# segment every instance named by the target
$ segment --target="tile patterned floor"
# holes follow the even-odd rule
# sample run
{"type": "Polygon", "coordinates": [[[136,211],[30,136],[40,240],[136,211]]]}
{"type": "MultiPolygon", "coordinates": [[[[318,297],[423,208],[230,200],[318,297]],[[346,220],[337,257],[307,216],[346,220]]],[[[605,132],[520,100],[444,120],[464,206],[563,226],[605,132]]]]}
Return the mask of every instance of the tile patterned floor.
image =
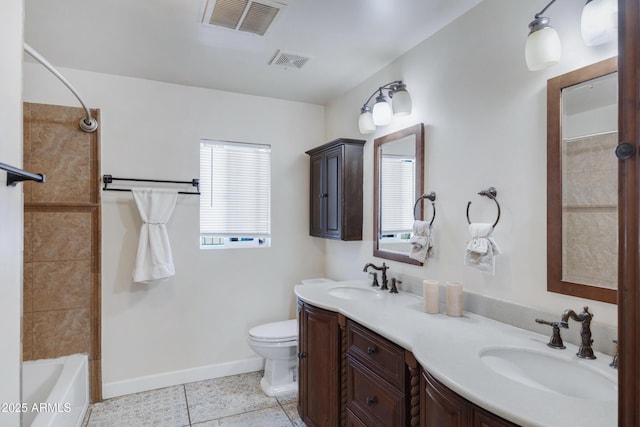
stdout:
{"type": "Polygon", "coordinates": [[[305,427],[297,412],[297,393],[277,398],[268,397],[261,390],[259,384],[261,372],[250,373],[196,382],[113,398],[90,406],[82,426],[91,427],[214,427],[222,426],[233,427],[259,426],[264,427],[305,427]]]}

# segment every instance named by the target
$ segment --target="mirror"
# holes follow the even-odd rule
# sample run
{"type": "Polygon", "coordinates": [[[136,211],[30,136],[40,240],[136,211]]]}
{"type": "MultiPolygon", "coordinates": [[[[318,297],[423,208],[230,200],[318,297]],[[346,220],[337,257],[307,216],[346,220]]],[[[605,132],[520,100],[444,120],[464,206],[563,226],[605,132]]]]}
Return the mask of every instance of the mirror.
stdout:
{"type": "MultiPolygon", "coordinates": [[[[413,228],[414,216],[414,204],[417,198],[424,193],[424,125],[421,123],[374,140],[374,206],[373,225],[374,247],[373,256],[418,265],[423,263],[409,257],[411,246],[409,242],[413,228]]],[[[415,218],[422,219],[423,203],[419,203],[416,208],[415,218]]]]}
{"type": "Polygon", "coordinates": [[[554,292],[616,304],[617,300],[618,228],[618,161],[614,153],[618,140],[618,87],[617,58],[612,58],[548,80],[547,88],[548,115],[547,122],[547,291],[554,292]]]}

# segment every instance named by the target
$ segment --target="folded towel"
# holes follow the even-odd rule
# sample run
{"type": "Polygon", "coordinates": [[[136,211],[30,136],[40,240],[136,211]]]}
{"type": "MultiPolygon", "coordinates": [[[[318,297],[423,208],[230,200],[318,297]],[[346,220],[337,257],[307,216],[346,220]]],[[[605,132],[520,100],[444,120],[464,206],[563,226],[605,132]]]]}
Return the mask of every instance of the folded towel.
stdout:
{"type": "Polygon", "coordinates": [[[469,225],[469,231],[472,238],[467,243],[464,261],[465,265],[468,265],[490,273],[495,275],[495,262],[494,257],[501,252],[491,234],[493,230],[493,225],[489,223],[473,223],[469,225]]]}
{"type": "Polygon", "coordinates": [[[410,240],[412,247],[409,255],[412,259],[416,259],[417,261],[424,262],[429,256],[433,246],[433,241],[431,236],[432,230],[429,222],[425,221],[415,220],[413,226],[413,235],[410,240]]]}
{"type": "Polygon", "coordinates": [[[141,228],[137,253],[133,275],[133,282],[144,282],[169,277],[175,275],[175,271],[170,244],[166,228],[166,224],[170,218],[176,203],[178,192],[171,190],[144,188],[133,188],[132,192],[143,223],[141,228]]]}

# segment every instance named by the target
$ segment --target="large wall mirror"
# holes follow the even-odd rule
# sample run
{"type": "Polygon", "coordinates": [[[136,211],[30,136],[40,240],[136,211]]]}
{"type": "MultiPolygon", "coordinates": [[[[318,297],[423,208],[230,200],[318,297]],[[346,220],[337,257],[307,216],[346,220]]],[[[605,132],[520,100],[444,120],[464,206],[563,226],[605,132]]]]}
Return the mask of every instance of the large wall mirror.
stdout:
{"type": "MultiPolygon", "coordinates": [[[[374,212],[373,225],[374,247],[373,256],[418,265],[423,263],[409,257],[411,246],[409,242],[413,228],[414,216],[414,204],[417,198],[423,194],[424,176],[424,124],[418,124],[374,140],[374,212]]],[[[415,218],[422,219],[423,208],[420,202],[415,209],[415,218]]]]}
{"type": "Polygon", "coordinates": [[[547,168],[547,229],[547,290],[551,291],[615,304],[617,300],[618,228],[618,161],[615,155],[615,149],[618,143],[618,85],[617,58],[611,58],[548,80],[547,88],[548,115],[547,168]]]}

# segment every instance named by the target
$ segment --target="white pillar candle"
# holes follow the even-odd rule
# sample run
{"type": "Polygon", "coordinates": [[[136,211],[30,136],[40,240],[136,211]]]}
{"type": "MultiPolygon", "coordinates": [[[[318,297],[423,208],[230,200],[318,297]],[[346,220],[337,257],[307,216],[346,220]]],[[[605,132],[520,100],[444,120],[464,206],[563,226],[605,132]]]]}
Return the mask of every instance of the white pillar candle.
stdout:
{"type": "Polygon", "coordinates": [[[463,315],[463,295],[462,284],[457,282],[447,282],[446,287],[446,314],[455,317],[459,317],[463,315]]]}
{"type": "Polygon", "coordinates": [[[424,280],[423,283],[424,310],[424,312],[432,314],[439,312],[439,293],[440,289],[439,285],[439,281],[435,280],[424,280]]]}

